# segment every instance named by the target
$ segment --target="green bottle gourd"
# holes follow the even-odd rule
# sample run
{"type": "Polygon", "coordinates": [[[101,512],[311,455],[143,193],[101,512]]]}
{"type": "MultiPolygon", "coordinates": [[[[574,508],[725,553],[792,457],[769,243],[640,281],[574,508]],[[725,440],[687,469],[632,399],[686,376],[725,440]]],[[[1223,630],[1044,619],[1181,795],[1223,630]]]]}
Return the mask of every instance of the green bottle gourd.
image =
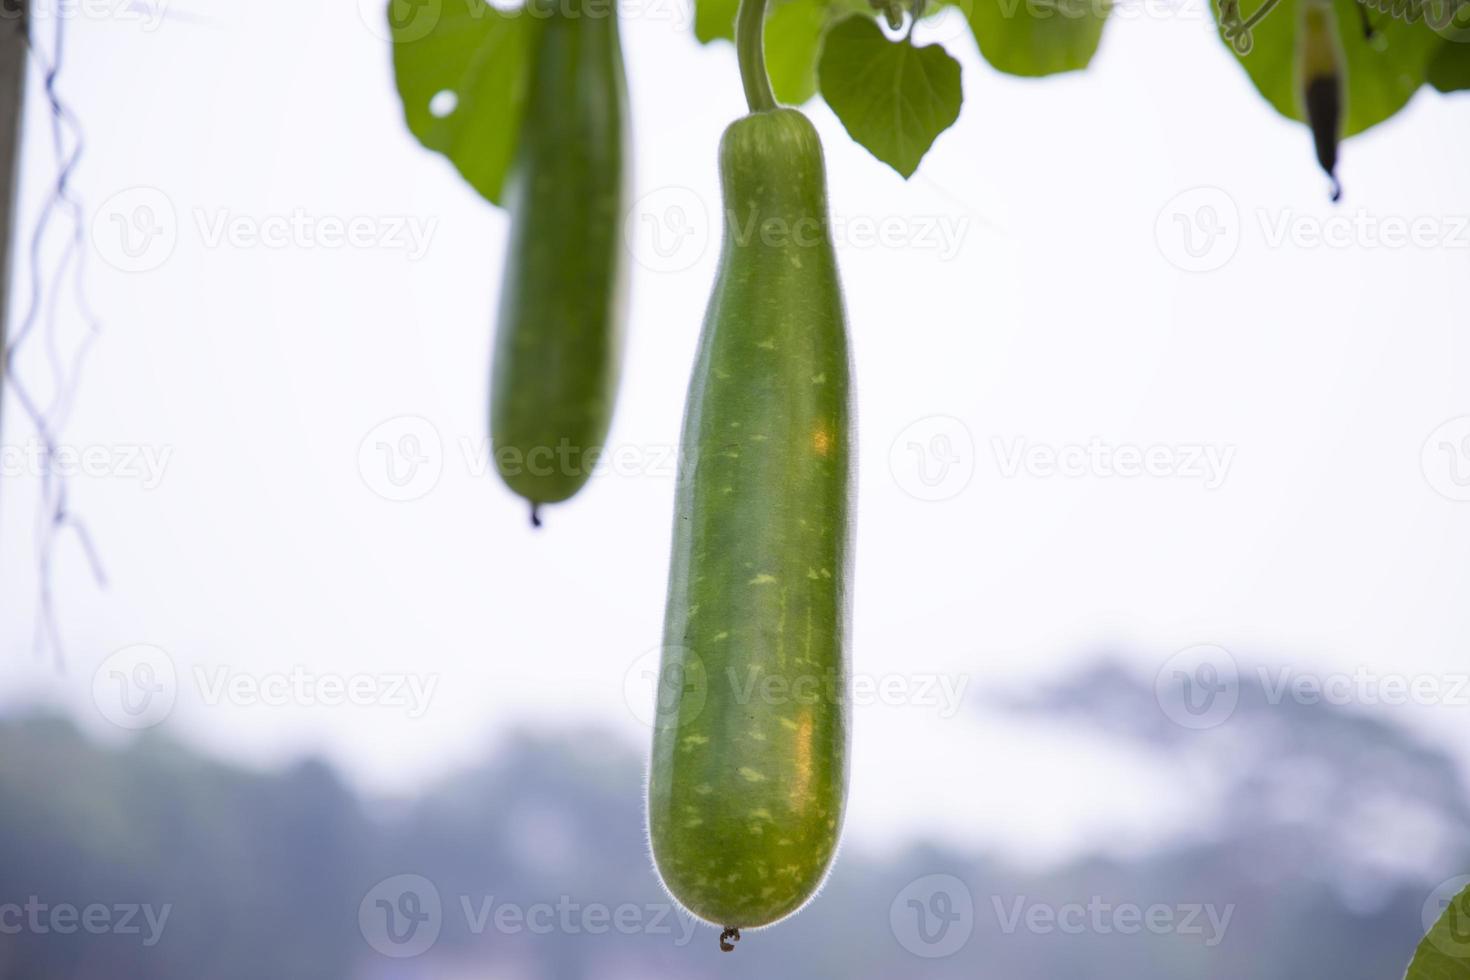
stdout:
{"type": "Polygon", "coordinates": [[[852,492],[850,361],[842,295],[830,232],[822,148],[816,130],[800,112],[751,99],[757,110],[727,128],[719,149],[725,223],[720,261],[688,394],[677,483],[672,558],[649,785],[648,814],[652,855],[667,890],[694,916],[726,929],[721,946],[740,929],[769,925],[800,909],[818,890],[836,853],[845,807],[849,751],[850,513],[852,492]]]}
{"type": "Polygon", "coordinates": [[[540,505],[569,499],[587,482],[610,427],[620,372],[627,299],[626,251],[620,238],[629,178],[626,83],[614,0],[532,0],[524,15],[535,18],[524,120],[507,184],[506,203],[511,219],[492,365],[490,423],[494,461],[504,483],[531,503],[534,523],[540,505]]]}

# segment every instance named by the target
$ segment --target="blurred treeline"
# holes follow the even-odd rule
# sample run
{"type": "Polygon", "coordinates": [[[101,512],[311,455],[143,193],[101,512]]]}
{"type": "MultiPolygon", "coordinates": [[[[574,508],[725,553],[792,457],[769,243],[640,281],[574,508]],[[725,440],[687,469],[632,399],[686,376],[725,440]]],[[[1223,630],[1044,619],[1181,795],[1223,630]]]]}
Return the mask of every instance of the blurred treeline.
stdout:
{"type": "MultiPolygon", "coordinates": [[[[150,948],[139,935],[0,933],[0,980],[351,980],[501,978],[787,977],[1144,980],[1397,979],[1422,931],[1422,907],[1436,883],[1466,870],[1467,810],[1459,770],[1443,753],[1360,712],[1326,706],[1270,705],[1248,684],[1234,718],[1209,738],[1194,738],[1163,720],[1149,688],[1117,668],[1104,667],[1021,703],[985,705],[985,711],[1021,711],[1138,745],[1211,795],[1209,823],[1128,862],[1094,857],[1041,873],[1019,871],[1002,855],[921,847],[882,861],[848,846],[819,901],[779,929],[747,935],[734,955],[718,954],[713,931],[678,918],[641,915],[648,928],[591,934],[583,929],[476,929],[461,904],[491,905],[658,906],[667,902],[647,863],[641,808],[643,773],[639,748],[592,731],[511,739],[483,763],[411,801],[365,801],[323,764],[310,762],[270,775],[229,767],[152,733],[119,748],[101,747],[55,717],[18,717],[0,722],[0,903],[168,904],[173,908],[160,940],[150,948]],[[1216,946],[1195,935],[1004,931],[997,910],[1017,903],[1086,903],[1092,895],[1119,903],[1235,906],[1228,928],[1216,946]],[[974,896],[975,932],[959,952],[942,960],[917,958],[894,936],[889,908],[908,882],[937,872],[958,876],[974,896]],[[397,874],[423,875],[443,898],[442,935],[428,952],[409,960],[376,953],[359,930],[358,906],[375,883],[397,874]]],[[[985,780],[957,758],[955,779],[985,780]]],[[[996,785],[995,806],[1006,806],[1008,787],[996,785]]]]}

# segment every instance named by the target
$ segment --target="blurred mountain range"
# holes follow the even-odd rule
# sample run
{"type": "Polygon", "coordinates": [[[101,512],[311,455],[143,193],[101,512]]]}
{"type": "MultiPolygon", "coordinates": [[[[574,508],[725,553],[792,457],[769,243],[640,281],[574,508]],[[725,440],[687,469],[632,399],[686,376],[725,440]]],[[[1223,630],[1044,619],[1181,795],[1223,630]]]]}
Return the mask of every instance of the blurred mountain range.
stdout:
{"type": "MultiPolygon", "coordinates": [[[[1326,704],[1271,703],[1259,685],[1245,680],[1230,723],[1195,733],[1161,720],[1154,689],[1115,665],[1103,663],[1061,684],[983,710],[1023,712],[1149,746],[1208,796],[1213,817],[1197,834],[1128,861],[1094,856],[1043,872],[1020,870],[1003,855],[920,846],[884,860],[847,847],[819,900],[777,929],[746,934],[732,955],[718,952],[715,932],[674,910],[650,869],[642,819],[643,761],[639,751],[600,731],[513,738],[474,768],[409,801],[364,800],[321,762],[265,774],[228,766],[153,733],[116,748],[99,746],[57,717],[0,720],[0,980],[468,980],[474,978],[786,977],[1142,980],[1398,979],[1424,929],[1424,909],[1438,884],[1467,867],[1470,815],[1459,770],[1445,754],[1371,715],[1326,704]]],[[[985,779],[956,758],[955,779],[985,779]]]]}

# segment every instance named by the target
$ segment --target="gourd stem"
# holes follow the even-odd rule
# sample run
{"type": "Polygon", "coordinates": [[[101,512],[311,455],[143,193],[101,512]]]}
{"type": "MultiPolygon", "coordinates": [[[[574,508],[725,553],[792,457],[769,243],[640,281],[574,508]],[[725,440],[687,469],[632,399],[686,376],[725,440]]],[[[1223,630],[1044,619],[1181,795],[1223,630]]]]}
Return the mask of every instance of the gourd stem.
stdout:
{"type": "Polygon", "coordinates": [[[772,90],[765,63],[763,39],[768,0],[740,0],[736,23],[736,46],[741,75],[747,102],[751,112],[769,111],[778,107],[772,90]]]}

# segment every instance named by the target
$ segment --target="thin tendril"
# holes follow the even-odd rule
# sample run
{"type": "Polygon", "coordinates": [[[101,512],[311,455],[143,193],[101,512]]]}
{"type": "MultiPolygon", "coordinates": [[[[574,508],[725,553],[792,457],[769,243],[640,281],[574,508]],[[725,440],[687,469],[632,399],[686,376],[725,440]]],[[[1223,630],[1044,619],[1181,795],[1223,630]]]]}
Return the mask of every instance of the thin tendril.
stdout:
{"type": "Polygon", "coordinates": [[[65,653],[54,601],[53,572],[57,542],[66,530],[75,534],[94,579],[104,587],[107,581],[96,548],[84,524],[71,512],[68,481],[55,467],[60,433],[74,404],[78,380],[87,355],[101,330],[101,324],[85,298],[85,216],[81,202],[71,194],[70,182],[84,151],[80,122],[59,94],[57,84],[65,59],[65,17],[54,17],[54,56],[48,59],[27,29],[25,40],[29,52],[42,71],[44,95],[50,110],[50,136],[58,173],[38,216],[29,243],[30,300],[24,317],[4,352],[4,370],[11,389],[36,431],[42,447],[41,498],[36,524],[40,603],[34,641],[39,656],[49,647],[59,667],[65,667],[65,653]],[[44,408],[15,369],[17,354],[44,320],[45,353],[51,370],[54,393],[44,408]],[[87,331],[67,363],[58,345],[58,313],[61,285],[70,272],[75,301],[87,331]],[[50,284],[49,295],[42,275],[45,237],[58,211],[68,218],[72,226],[50,284]]]}

